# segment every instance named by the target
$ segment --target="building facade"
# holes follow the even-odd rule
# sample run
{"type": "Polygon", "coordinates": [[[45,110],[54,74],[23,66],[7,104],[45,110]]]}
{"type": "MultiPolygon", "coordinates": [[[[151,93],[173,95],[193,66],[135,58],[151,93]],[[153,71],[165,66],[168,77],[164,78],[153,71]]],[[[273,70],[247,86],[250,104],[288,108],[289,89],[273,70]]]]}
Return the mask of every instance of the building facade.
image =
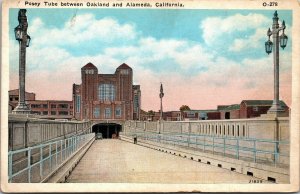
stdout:
{"type": "MultiPolygon", "coordinates": [[[[132,120],[134,117],[134,91],[137,91],[138,98],[141,98],[138,94],[138,89],[133,89],[138,87],[133,87],[133,74],[132,70],[128,65],[124,63],[117,68],[114,74],[99,74],[97,67],[90,62],[81,68],[81,84],[73,84],[73,111],[75,119],[80,120],[88,119],[91,120],[132,120]]],[[[140,104],[140,99],[137,99],[136,109],[135,112],[139,114],[140,104]]]]}
{"type": "MultiPolygon", "coordinates": [[[[68,119],[68,120],[73,118],[73,105],[72,101],[60,100],[35,100],[36,94],[34,93],[25,92],[25,101],[28,106],[31,110],[31,114],[39,115],[40,118],[51,119],[68,119]]],[[[19,90],[17,89],[15,90],[10,90],[9,93],[9,113],[11,113],[13,109],[17,106],[19,98],[19,90]]]]}

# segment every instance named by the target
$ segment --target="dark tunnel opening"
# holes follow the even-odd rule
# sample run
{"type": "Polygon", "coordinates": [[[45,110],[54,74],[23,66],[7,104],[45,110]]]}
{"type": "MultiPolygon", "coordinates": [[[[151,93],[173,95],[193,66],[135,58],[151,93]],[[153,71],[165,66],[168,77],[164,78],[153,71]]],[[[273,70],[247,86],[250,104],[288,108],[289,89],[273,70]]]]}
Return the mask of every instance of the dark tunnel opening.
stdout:
{"type": "Polygon", "coordinates": [[[120,124],[112,123],[99,123],[101,124],[97,124],[92,127],[92,131],[97,134],[97,133],[101,133],[103,138],[108,139],[114,139],[119,137],[119,133],[122,129],[122,126],[120,124]]]}

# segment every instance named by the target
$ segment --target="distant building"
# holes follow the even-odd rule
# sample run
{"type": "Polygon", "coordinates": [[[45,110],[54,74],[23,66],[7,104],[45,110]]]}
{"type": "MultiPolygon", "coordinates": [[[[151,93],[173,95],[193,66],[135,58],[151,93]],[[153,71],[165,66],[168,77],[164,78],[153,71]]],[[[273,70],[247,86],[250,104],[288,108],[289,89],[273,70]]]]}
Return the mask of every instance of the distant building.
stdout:
{"type": "MultiPolygon", "coordinates": [[[[15,90],[10,90],[9,93],[9,102],[11,103],[15,103],[17,104],[19,100],[19,89],[13,89],[15,90]]],[[[35,98],[36,94],[34,93],[25,92],[25,100],[35,100],[35,98]]]]}
{"type": "Polygon", "coordinates": [[[133,119],[136,120],[140,120],[141,114],[140,116],[141,108],[141,94],[140,85],[133,85],[133,119]]]}
{"type": "Polygon", "coordinates": [[[179,111],[165,111],[167,112],[163,112],[163,120],[168,121],[180,121],[181,119],[181,112],[179,111]]]}
{"type": "MultiPolygon", "coordinates": [[[[35,114],[40,116],[40,118],[51,119],[72,119],[73,115],[73,105],[72,101],[60,100],[37,100],[35,99],[36,95],[35,93],[31,93],[25,92],[25,98],[26,104],[30,107],[31,111],[31,114],[35,114]]],[[[15,90],[10,90],[9,93],[9,113],[11,113],[13,109],[17,106],[19,98],[19,90],[17,89],[15,90]]]]}
{"type": "MultiPolygon", "coordinates": [[[[192,110],[184,111],[183,114],[183,120],[214,120],[223,119],[221,120],[228,119],[239,119],[250,118],[259,117],[263,114],[267,114],[268,111],[272,105],[273,101],[271,100],[243,100],[240,104],[224,105],[218,105],[216,110],[192,110]]],[[[288,116],[289,116],[289,107],[282,101],[280,101],[280,104],[285,110],[283,115],[288,116]]]]}
{"type": "Polygon", "coordinates": [[[240,104],[232,104],[234,105],[229,105],[226,107],[219,110],[220,114],[220,119],[239,119],[240,117],[240,104]]]}
{"type": "MultiPolygon", "coordinates": [[[[77,120],[89,119],[90,120],[132,120],[134,113],[134,105],[133,101],[134,91],[137,91],[137,97],[138,95],[138,89],[134,89],[132,82],[133,78],[133,74],[132,70],[128,65],[124,63],[117,68],[114,74],[98,74],[98,68],[91,63],[89,63],[81,68],[81,76],[82,84],[73,84],[73,99],[74,115],[77,120]]],[[[139,114],[140,104],[140,99],[137,99],[136,109],[135,112],[139,114]]]]}
{"type": "MultiPolygon", "coordinates": [[[[273,101],[271,100],[243,100],[240,105],[240,118],[247,118],[258,117],[262,114],[266,114],[272,105],[273,101]]],[[[289,116],[289,107],[283,101],[279,101],[280,105],[284,108],[285,111],[284,112],[285,116],[289,116]]]]}
{"type": "MultiPolygon", "coordinates": [[[[163,120],[166,121],[180,121],[181,119],[181,112],[179,111],[165,111],[167,112],[163,112],[163,120]]],[[[153,112],[153,114],[151,114],[148,112],[141,110],[141,120],[146,121],[159,121],[160,117],[160,111],[156,112],[153,112]]]]}

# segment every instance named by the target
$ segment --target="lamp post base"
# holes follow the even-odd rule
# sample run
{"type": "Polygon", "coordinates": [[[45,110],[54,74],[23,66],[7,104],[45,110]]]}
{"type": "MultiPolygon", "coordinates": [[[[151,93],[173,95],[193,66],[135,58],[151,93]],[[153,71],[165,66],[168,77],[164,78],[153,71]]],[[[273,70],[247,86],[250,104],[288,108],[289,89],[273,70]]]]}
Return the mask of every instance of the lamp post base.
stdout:
{"type": "Polygon", "coordinates": [[[270,115],[273,115],[279,117],[277,116],[281,116],[285,115],[285,109],[279,104],[275,103],[274,102],[270,108],[267,113],[270,115]]]}
{"type": "Polygon", "coordinates": [[[12,112],[14,114],[31,114],[31,111],[29,107],[24,103],[20,103],[12,112]]]}

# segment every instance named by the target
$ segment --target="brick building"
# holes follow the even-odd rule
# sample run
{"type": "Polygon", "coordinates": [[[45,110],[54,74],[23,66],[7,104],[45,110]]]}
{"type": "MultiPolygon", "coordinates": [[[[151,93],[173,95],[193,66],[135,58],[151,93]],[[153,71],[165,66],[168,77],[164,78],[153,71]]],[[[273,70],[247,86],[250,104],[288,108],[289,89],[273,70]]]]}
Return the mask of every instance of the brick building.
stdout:
{"type": "MultiPolygon", "coordinates": [[[[240,105],[240,118],[247,118],[258,117],[262,114],[266,114],[272,105],[273,101],[271,100],[243,100],[240,105]]],[[[289,108],[283,101],[279,101],[280,105],[285,109],[284,114],[285,116],[289,116],[289,108]]]]}
{"type": "MultiPolygon", "coordinates": [[[[40,118],[51,119],[72,119],[73,115],[73,105],[72,101],[60,100],[37,100],[35,99],[36,95],[35,93],[31,93],[25,92],[25,96],[26,104],[30,107],[31,111],[31,114],[35,114],[40,116],[40,118]]],[[[11,113],[13,109],[17,106],[19,98],[19,91],[20,90],[16,89],[14,90],[10,90],[9,93],[9,113],[11,113]]]]}
{"type": "MultiPolygon", "coordinates": [[[[224,105],[219,105],[217,106],[217,110],[192,110],[184,111],[183,114],[183,120],[214,120],[223,119],[221,120],[228,119],[239,119],[250,118],[259,117],[263,114],[267,114],[268,111],[272,105],[273,101],[271,100],[243,100],[240,104],[224,105]]],[[[289,116],[289,107],[282,101],[280,101],[280,104],[284,109],[285,110],[283,114],[280,115],[284,116],[289,116]]]]}
{"type": "MultiPolygon", "coordinates": [[[[74,117],[79,120],[87,119],[94,120],[132,120],[134,114],[134,102],[133,104],[134,96],[134,91],[138,91],[137,92],[136,98],[140,98],[140,88],[136,86],[133,86],[133,74],[132,70],[128,65],[124,63],[117,68],[114,74],[99,74],[96,66],[91,63],[89,63],[81,68],[81,76],[82,84],[73,84],[73,97],[74,117]]],[[[140,108],[140,104],[135,107],[136,108],[135,112],[138,113],[140,108]]],[[[136,103],[140,103],[140,99],[136,99],[136,103]]]]}

